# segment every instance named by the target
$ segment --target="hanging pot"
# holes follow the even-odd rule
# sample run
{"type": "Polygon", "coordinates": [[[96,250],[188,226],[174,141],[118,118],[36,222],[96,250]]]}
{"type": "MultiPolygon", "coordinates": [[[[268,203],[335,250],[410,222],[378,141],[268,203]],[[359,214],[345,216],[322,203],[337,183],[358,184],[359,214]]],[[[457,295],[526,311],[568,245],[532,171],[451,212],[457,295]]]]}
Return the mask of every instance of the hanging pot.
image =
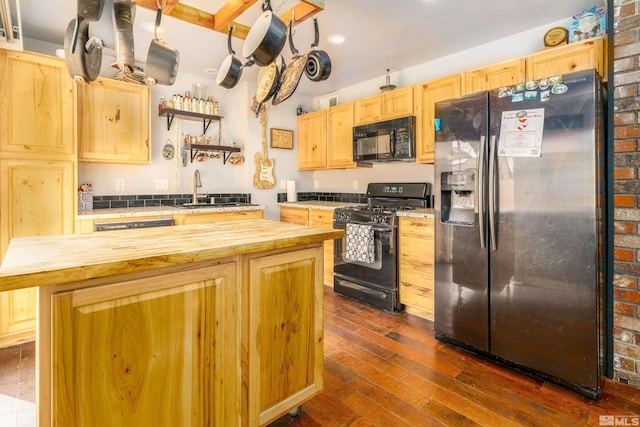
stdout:
{"type": "Polygon", "coordinates": [[[280,54],[286,42],[287,36],[287,28],[280,18],[273,13],[271,9],[270,0],[265,0],[262,6],[263,13],[255,22],[248,34],[243,47],[243,56],[261,66],[266,66],[273,62],[280,54]]]}
{"type": "Polygon", "coordinates": [[[235,27],[230,27],[228,35],[228,51],[229,53],[220,67],[216,77],[216,83],[221,86],[227,89],[230,89],[236,86],[240,79],[242,74],[242,69],[246,66],[250,66],[254,63],[250,61],[243,65],[239,59],[234,56],[235,52],[232,48],[232,33],[235,27]]]}
{"type": "Polygon", "coordinates": [[[325,80],[328,78],[331,72],[331,61],[328,54],[322,50],[318,50],[319,38],[319,30],[317,20],[314,16],[314,26],[315,34],[314,43],[311,45],[312,51],[308,53],[308,57],[304,69],[305,73],[309,79],[315,82],[325,80]]]}
{"type": "Polygon", "coordinates": [[[145,80],[150,84],[173,85],[177,76],[180,56],[178,51],[161,40],[157,36],[157,30],[160,25],[162,16],[162,7],[159,6],[157,10],[154,32],[154,38],[151,42],[148,52],[145,71],[145,80]]]}
{"type": "Polygon", "coordinates": [[[75,53],[78,35],[80,29],[80,25],[83,21],[92,22],[100,20],[104,7],[104,0],[78,0],[77,5],[77,19],[76,19],[71,39],[71,43],[70,52],[75,53]]]}
{"type": "Polygon", "coordinates": [[[102,59],[102,43],[94,37],[90,38],[88,33],[89,27],[89,22],[79,18],[75,18],[70,21],[66,30],[64,43],[65,57],[65,63],[70,74],[73,78],[79,77],[88,82],[95,80],[98,76],[100,71],[102,59]],[[72,52],[72,46],[75,33],[76,35],[76,49],[72,52]]]}
{"type": "Polygon", "coordinates": [[[119,69],[126,72],[132,72],[135,68],[134,44],[133,29],[133,24],[135,16],[135,3],[130,0],[114,0],[113,7],[113,17],[116,36],[115,41],[116,61],[119,69]]]}
{"type": "Polygon", "coordinates": [[[292,34],[293,28],[292,30],[293,21],[289,21],[289,45],[293,55],[292,59],[284,71],[281,75],[277,92],[272,100],[272,105],[276,105],[284,101],[290,97],[296,89],[304,69],[308,54],[300,55],[293,43],[292,34]]]}

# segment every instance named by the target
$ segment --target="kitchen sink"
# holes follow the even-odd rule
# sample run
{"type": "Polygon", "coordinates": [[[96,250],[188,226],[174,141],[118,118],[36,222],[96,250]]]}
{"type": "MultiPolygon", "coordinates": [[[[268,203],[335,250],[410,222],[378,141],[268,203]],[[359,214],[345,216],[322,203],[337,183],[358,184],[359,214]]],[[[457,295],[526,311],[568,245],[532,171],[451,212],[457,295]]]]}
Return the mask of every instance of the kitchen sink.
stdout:
{"type": "Polygon", "coordinates": [[[255,206],[259,205],[249,203],[241,202],[220,202],[218,203],[195,203],[197,204],[191,203],[186,203],[178,207],[188,209],[214,208],[227,207],[234,207],[255,206]]]}

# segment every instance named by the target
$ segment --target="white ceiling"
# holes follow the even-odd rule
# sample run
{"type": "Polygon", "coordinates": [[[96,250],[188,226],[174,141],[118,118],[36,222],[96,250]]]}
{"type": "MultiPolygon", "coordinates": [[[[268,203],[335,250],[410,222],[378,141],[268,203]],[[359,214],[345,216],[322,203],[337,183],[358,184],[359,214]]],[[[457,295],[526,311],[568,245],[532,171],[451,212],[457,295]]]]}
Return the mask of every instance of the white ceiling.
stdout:
{"type": "MultiPolygon", "coordinates": [[[[333,69],[328,80],[321,82],[312,82],[303,77],[297,92],[313,96],[329,93],[359,82],[380,77],[382,86],[387,68],[396,71],[513,34],[570,17],[593,5],[604,6],[603,0],[325,0],[325,9],[317,15],[320,28],[320,48],[329,54],[333,69]],[[333,33],[341,33],[347,40],[341,45],[330,45],[326,38],[333,33]]],[[[203,70],[219,68],[227,54],[226,35],[185,23],[163,15],[161,38],[180,52],[180,71],[210,77],[203,70]]],[[[19,0],[21,6],[23,36],[62,45],[66,27],[76,14],[77,2],[70,0],[19,0]]],[[[143,29],[143,24],[153,23],[156,13],[137,6],[134,27],[135,57],[143,68],[152,33],[143,29]]],[[[114,34],[112,14],[112,0],[105,0],[105,6],[101,21],[90,24],[90,33],[102,39],[107,48],[114,49],[114,34]]],[[[295,27],[294,43],[301,52],[308,51],[313,40],[313,25],[310,19],[295,27]]],[[[214,14],[226,0],[185,0],[182,2],[214,14]]],[[[250,27],[261,12],[259,2],[236,20],[250,27]]],[[[280,14],[295,5],[298,0],[272,0],[273,11],[280,14]]],[[[258,66],[254,66],[244,70],[242,79],[256,79],[258,66]]],[[[239,58],[242,51],[242,40],[234,38],[233,45],[239,58]]],[[[287,63],[292,54],[286,45],[283,51],[287,63]]]]}

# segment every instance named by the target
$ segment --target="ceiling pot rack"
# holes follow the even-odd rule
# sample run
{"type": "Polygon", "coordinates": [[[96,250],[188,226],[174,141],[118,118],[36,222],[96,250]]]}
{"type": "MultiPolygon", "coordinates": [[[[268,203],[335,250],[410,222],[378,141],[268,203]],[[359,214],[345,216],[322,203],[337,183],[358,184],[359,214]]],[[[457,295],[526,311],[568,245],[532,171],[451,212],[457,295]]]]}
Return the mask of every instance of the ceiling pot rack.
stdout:
{"type": "MultiPolygon", "coordinates": [[[[163,14],[188,23],[223,33],[228,34],[230,27],[234,27],[233,36],[245,40],[251,27],[232,21],[239,16],[260,0],[229,0],[214,14],[182,3],[178,0],[166,0],[166,5],[162,10],[163,14]]],[[[313,16],[324,9],[325,0],[301,0],[296,5],[279,16],[284,23],[293,20],[294,26],[313,16]]],[[[139,0],[135,2],[137,6],[157,12],[158,7],[157,0],[139,0]]]]}

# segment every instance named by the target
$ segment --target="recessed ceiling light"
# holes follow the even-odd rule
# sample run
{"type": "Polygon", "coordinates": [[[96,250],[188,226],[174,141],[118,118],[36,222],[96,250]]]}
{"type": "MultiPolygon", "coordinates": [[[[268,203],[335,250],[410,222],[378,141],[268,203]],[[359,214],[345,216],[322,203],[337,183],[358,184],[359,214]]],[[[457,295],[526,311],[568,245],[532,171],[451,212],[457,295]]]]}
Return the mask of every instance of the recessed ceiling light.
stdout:
{"type": "Polygon", "coordinates": [[[217,75],[218,69],[214,68],[205,68],[204,71],[207,74],[213,75],[217,75]]]}
{"type": "Polygon", "coordinates": [[[344,43],[345,39],[341,34],[333,34],[329,36],[328,35],[327,39],[330,43],[335,44],[340,44],[344,43]]]}

